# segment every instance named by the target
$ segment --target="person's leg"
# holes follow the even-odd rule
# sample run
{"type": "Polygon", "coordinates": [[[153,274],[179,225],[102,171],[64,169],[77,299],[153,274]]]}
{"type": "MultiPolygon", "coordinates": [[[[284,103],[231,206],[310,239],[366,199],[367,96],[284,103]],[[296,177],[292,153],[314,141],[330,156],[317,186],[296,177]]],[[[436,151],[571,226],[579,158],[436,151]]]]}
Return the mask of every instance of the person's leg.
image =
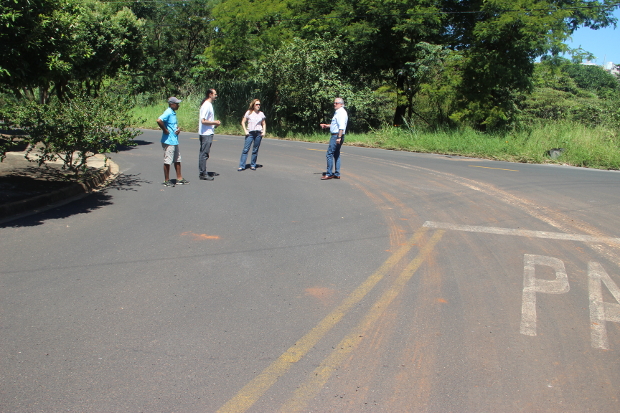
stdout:
{"type": "Polygon", "coordinates": [[[336,144],[337,134],[332,134],[330,140],[328,148],[326,155],[327,163],[327,171],[326,176],[332,176],[333,174],[333,163],[334,153],[336,149],[336,144]]]}
{"type": "Polygon", "coordinates": [[[252,143],[252,136],[250,132],[245,138],[244,147],[241,156],[239,166],[240,169],[245,169],[246,167],[247,156],[249,151],[250,146],[252,143]]]}
{"type": "Polygon", "coordinates": [[[344,134],[341,139],[340,144],[337,144],[335,149],[334,152],[334,157],[335,169],[334,176],[339,178],[340,176],[340,164],[341,166],[340,157],[340,151],[345,139],[344,134]]]}
{"type": "Polygon", "coordinates": [[[164,170],[165,182],[169,181],[170,165],[171,164],[164,164],[164,170]]]}
{"type": "Polygon", "coordinates": [[[257,160],[257,156],[260,146],[262,140],[262,136],[261,132],[257,131],[255,133],[253,145],[252,157],[251,162],[251,166],[256,169],[257,160]]]}
{"type": "Polygon", "coordinates": [[[181,162],[175,162],[175,170],[177,178],[177,182],[183,180],[181,170],[181,162]]]}
{"type": "Polygon", "coordinates": [[[206,165],[207,160],[208,160],[213,139],[213,135],[199,135],[200,142],[199,165],[199,175],[202,177],[207,176],[206,165]]]}
{"type": "Polygon", "coordinates": [[[170,178],[169,176],[170,172],[170,165],[172,164],[173,154],[173,148],[169,145],[162,143],[162,147],[164,151],[164,175],[165,179],[164,182],[168,182],[170,178]]]}
{"type": "Polygon", "coordinates": [[[206,137],[206,135],[199,135],[199,141],[200,145],[199,154],[198,164],[199,172],[199,176],[204,176],[206,173],[206,158],[203,153],[206,137]]]}
{"type": "Polygon", "coordinates": [[[172,159],[175,166],[175,170],[177,179],[177,182],[183,180],[182,174],[181,171],[181,157],[180,150],[178,145],[174,145],[173,159],[172,159]]]}

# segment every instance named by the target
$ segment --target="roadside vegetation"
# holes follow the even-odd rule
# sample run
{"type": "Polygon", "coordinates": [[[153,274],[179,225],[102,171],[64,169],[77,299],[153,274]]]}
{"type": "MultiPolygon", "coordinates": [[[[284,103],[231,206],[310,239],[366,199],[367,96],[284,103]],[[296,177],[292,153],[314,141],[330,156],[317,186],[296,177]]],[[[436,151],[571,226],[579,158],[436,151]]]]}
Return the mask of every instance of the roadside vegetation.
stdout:
{"type": "MultiPolygon", "coordinates": [[[[269,135],[283,139],[326,141],[328,136],[318,132],[317,124],[330,121],[334,96],[344,97],[350,120],[347,144],[411,151],[461,155],[519,162],[552,162],[603,169],[620,169],[620,80],[600,67],[580,64],[593,57],[586,50],[570,50],[564,42],[578,27],[598,28],[616,24],[612,14],[620,5],[619,0],[499,0],[489,1],[349,0],[317,4],[314,0],[256,0],[249,9],[246,0],[195,0],[164,2],[134,2],[87,0],[14,0],[0,5],[0,129],[26,129],[28,142],[47,149],[43,159],[62,158],[70,171],[83,171],[87,157],[97,151],[105,153],[130,144],[140,128],[156,128],[155,119],[165,110],[168,95],[184,99],[178,114],[181,127],[187,132],[196,132],[199,105],[208,88],[216,88],[220,97],[215,106],[217,117],[224,122],[218,133],[240,134],[240,119],[251,99],[260,98],[269,123],[269,135]]],[[[14,139],[0,138],[0,160],[14,139]]]]}
{"type": "MultiPolygon", "coordinates": [[[[347,133],[346,145],[438,154],[457,155],[513,162],[532,163],[552,163],[591,168],[620,170],[620,138],[615,130],[599,126],[588,126],[572,121],[555,121],[522,130],[482,132],[469,128],[458,129],[430,130],[388,126],[362,133],[347,133]]],[[[310,142],[328,143],[330,137],[324,131],[314,133],[290,133],[283,137],[269,133],[267,137],[310,142]]],[[[135,113],[148,120],[135,125],[140,128],[154,129],[155,120],[163,112],[165,106],[155,105],[151,107],[136,108],[135,113]]],[[[180,109],[178,113],[179,122],[185,133],[197,133],[197,109],[185,107],[180,109]]],[[[230,122],[217,130],[218,134],[239,135],[243,132],[237,122],[230,122]]]]}

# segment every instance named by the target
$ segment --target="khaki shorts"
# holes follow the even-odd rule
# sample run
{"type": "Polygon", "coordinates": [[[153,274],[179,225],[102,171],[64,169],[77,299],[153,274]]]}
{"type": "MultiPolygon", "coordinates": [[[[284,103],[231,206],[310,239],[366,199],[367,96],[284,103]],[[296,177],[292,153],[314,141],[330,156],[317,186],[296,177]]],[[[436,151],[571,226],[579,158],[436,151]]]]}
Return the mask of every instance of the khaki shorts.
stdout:
{"type": "Polygon", "coordinates": [[[181,157],[178,145],[169,145],[162,142],[162,147],[164,150],[164,164],[170,165],[173,163],[181,162],[181,157]]]}

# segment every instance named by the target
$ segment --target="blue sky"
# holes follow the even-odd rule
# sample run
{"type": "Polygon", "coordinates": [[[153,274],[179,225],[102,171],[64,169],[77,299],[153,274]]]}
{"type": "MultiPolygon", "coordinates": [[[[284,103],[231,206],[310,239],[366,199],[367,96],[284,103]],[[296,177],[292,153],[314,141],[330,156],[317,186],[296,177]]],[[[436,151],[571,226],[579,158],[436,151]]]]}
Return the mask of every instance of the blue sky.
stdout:
{"type": "Polygon", "coordinates": [[[617,29],[610,27],[598,30],[594,30],[587,28],[581,28],[574,32],[572,36],[572,41],[567,41],[568,46],[574,48],[581,46],[581,48],[593,54],[596,58],[593,62],[601,66],[605,62],[612,62],[616,64],[620,64],[620,9],[616,9],[614,15],[619,21],[617,29]]]}

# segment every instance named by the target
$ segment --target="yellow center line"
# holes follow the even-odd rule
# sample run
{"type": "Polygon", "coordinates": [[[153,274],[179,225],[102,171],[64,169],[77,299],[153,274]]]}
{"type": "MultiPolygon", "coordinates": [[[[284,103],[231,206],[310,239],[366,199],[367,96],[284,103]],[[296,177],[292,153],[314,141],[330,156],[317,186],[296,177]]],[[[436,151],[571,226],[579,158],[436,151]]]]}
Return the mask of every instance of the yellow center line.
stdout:
{"type": "Polygon", "coordinates": [[[326,150],[324,149],[320,149],[306,148],[308,150],[316,151],[320,151],[324,152],[326,150]]]}
{"type": "Polygon", "coordinates": [[[309,379],[297,389],[292,397],[277,411],[286,412],[297,412],[303,410],[309,401],[316,396],[336,370],[359,344],[368,330],[377,322],[390,304],[401,292],[406,284],[424,261],[430,254],[445,232],[443,229],[435,233],[428,242],[402,272],[396,281],[375,303],[361,322],[338,344],[335,349],[310,375],[309,379]]]}
{"type": "Polygon", "coordinates": [[[488,169],[494,169],[499,170],[510,171],[519,172],[519,170],[506,169],[502,168],[486,167],[484,166],[468,165],[470,167],[474,167],[488,169]]]}
{"type": "Polygon", "coordinates": [[[383,279],[387,272],[399,262],[422,237],[428,229],[423,227],[416,231],[407,243],[401,247],[388,258],[375,273],[370,276],[349,295],[338,307],[333,310],[310,331],[299,340],[263,371],[246,385],[231,399],[219,409],[217,413],[244,412],[248,409],[283,375],[325,336],[346,314],[354,306],[368,294],[379,281],[383,279]]]}

